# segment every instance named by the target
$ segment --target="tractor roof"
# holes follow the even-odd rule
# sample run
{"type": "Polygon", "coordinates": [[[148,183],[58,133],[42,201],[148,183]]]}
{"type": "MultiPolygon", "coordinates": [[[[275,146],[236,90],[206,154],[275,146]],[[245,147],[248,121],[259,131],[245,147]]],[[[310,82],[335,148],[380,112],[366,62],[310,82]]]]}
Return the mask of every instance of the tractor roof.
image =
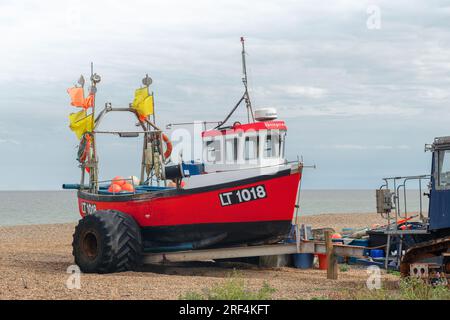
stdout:
{"type": "Polygon", "coordinates": [[[450,149],[450,136],[445,136],[443,137],[437,137],[434,139],[433,146],[436,149],[450,149]]]}

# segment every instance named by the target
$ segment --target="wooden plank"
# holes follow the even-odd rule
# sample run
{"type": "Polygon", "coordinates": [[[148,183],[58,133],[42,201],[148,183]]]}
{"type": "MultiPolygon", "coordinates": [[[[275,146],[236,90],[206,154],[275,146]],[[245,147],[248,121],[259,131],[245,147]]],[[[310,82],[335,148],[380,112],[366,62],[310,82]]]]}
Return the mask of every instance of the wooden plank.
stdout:
{"type": "Polygon", "coordinates": [[[345,257],[354,257],[363,258],[365,257],[364,253],[369,248],[361,246],[356,246],[337,244],[333,244],[334,251],[335,255],[345,257]]]}
{"type": "MultiPolygon", "coordinates": [[[[287,254],[304,253],[326,253],[326,246],[324,242],[308,241],[301,241],[299,249],[295,243],[287,244],[278,244],[254,246],[231,247],[225,248],[202,249],[172,252],[150,253],[145,253],[142,261],[146,264],[170,262],[197,261],[202,261],[218,259],[245,257],[261,256],[287,254]]],[[[334,253],[344,256],[351,256],[362,257],[365,247],[344,245],[334,245],[334,253]]]]}
{"type": "Polygon", "coordinates": [[[327,273],[327,279],[337,280],[338,276],[338,272],[337,274],[338,268],[337,261],[332,241],[331,232],[332,231],[326,230],[325,233],[325,241],[327,260],[328,264],[327,273]]]}
{"type": "MultiPolygon", "coordinates": [[[[206,249],[183,251],[159,253],[148,253],[144,255],[143,262],[148,264],[155,263],[173,262],[194,261],[204,261],[218,259],[261,256],[298,253],[297,246],[294,244],[281,244],[256,246],[234,247],[210,249],[206,249]]],[[[315,247],[313,243],[301,244],[301,248],[300,252],[314,252],[315,247]]]]}

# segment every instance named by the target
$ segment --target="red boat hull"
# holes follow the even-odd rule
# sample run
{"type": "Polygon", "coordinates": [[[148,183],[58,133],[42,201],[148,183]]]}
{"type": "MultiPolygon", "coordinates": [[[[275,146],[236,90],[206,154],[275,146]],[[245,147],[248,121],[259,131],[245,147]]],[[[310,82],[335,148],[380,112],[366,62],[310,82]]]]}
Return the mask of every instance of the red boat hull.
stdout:
{"type": "Polygon", "coordinates": [[[83,216],[97,210],[117,210],[130,215],[135,219],[141,228],[144,239],[152,245],[161,244],[175,244],[200,241],[210,238],[217,242],[230,244],[234,243],[238,244],[260,241],[264,241],[286,235],[290,228],[293,216],[299,182],[301,178],[301,170],[285,169],[273,175],[265,175],[211,186],[192,189],[170,189],[130,195],[104,195],[92,194],[79,190],[78,197],[80,213],[83,216]]]}

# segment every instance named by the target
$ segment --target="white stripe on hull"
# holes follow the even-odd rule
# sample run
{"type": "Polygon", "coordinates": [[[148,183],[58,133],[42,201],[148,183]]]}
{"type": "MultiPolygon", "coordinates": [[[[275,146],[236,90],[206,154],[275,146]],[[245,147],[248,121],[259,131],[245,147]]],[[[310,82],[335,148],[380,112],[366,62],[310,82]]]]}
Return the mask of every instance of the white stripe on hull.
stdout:
{"type": "Polygon", "coordinates": [[[264,175],[269,175],[276,174],[280,171],[293,168],[292,164],[282,164],[282,165],[263,167],[259,167],[244,169],[226,171],[209,173],[200,175],[196,175],[182,179],[185,183],[184,189],[189,189],[214,185],[236,181],[259,176],[264,175]]]}

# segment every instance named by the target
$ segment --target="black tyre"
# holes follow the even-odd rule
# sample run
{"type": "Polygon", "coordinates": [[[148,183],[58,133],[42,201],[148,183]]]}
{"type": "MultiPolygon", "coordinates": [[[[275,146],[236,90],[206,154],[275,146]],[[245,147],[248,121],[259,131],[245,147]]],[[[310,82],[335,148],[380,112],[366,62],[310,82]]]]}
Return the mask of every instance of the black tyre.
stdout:
{"type": "Polygon", "coordinates": [[[81,219],[76,227],[73,237],[73,255],[75,259],[75,263],[79,266],[82,272],[89,273],[106,273],[134,270],[141,264],[142,248],[141,231],[135,220],[130,216],[121,212],[110,210],[98,211],[81,219]]]}

